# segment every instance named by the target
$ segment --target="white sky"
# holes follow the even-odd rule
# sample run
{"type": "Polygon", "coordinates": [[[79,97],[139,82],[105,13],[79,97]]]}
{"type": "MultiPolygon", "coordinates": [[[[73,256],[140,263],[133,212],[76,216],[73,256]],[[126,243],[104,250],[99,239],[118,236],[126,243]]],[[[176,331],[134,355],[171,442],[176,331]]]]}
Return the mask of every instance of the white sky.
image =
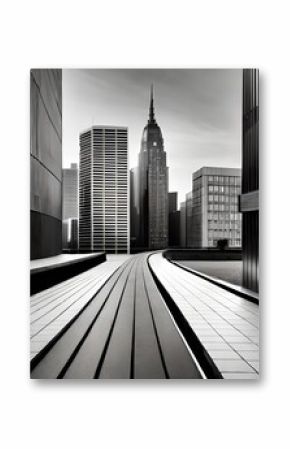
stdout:
{"type": "Polygon", "coordinates": [[[178,191],[179,202],[183,200],[186,193],[191,190],[191,174],[203,166],[241,167],[241,112],[242,70],[216,69],[190,69],[91,69],[87,70],[63,69],[63,167],[69,167],[71,162],[79,162],[79,132],[93,125],[127,126],[129,139],[129,168],[136,166],[143,128],[147,124],[149,105],[150,85],[154,83],[154,102],[156,119],[162,131],[169,170],[169,191],[178,191]]]}

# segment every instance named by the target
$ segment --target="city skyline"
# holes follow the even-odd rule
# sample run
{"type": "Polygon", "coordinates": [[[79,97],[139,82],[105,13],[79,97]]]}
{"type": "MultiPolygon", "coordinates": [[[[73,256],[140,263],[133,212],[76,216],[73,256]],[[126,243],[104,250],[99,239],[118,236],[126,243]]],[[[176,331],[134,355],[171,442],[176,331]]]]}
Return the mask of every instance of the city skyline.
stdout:
{"type": "Polygon", "coordinates": [[[169,178],[169,191],[179,191],[179,203],[183,200],[190,187],[192,173],[203,166],[241,167],[241,105],[242,71],[237,69],[119,69],[77,70],[63,70],[63,167],[69,166],[71,162],[78,162],[78,134],[91,126],[128,126],[129,168],[136,167],[144,121],[147,119],[150,84],[154,83],[155,108],[163,134],[170,171],[169,178]]]}
{"type": "MultiPolygon", "coordinates": [[[[142,135],[138,169],[128,170],[128,127],[94,125],[79,133],[79,226],[76,218],[68,218],[77,214],[76,177],[77,167],[72,163],[70,170],[62,169],[62,71],[50,69],[31,70],[31,144],[30,151],[31,171],[30,358],[31,379],[84,379],[259,379],[259,227],[259,128],[258,70],[243,69],[243,121],[239,113],[238,128],[242,125],[243,143],[243,170],[228,166],[223,159],[219,159],[217,167],[213,166],[213,158],[198,160],[199,170],[192,171],[191,164],[187,169],[192,180],[190,192],[185,174],[186,196],[178,213],[176,202],[180,186],[175,191],[168,188],[169,167],[167,163],[167,142],[157,108],[155,116],[153,88],[149,105],[149,113],[142,135]],[[66,241],[62,252],[61,239],[62,230],[66,241]],[[135,246],[131,253],[130,236],[135,246]],[[80,243],[77,247],[77,229],[80,243]]],[[[182,160],[185,153],[180,150],[178,156],[182,160]]]]}

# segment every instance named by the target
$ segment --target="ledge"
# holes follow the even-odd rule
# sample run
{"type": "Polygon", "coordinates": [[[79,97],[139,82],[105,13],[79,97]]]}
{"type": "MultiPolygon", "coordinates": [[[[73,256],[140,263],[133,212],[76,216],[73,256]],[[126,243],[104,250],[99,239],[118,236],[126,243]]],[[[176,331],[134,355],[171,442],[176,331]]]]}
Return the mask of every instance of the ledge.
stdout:
{"type": "Polygon", "coordinates": [[[33,260],[30,264],[30,294],[32,295],[53,286],[87,270],[105,261],[106,257],[106,253],[91,253],[89,254],[79,254],[75,255],[61,254],[61,255],[49,258],[33,260]]]}

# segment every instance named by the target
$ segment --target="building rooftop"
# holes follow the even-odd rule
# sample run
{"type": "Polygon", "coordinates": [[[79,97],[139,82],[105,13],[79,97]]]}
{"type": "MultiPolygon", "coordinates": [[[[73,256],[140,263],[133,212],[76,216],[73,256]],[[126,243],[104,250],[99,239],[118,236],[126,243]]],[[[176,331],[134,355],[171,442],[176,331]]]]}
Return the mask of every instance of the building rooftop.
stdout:
{"type": "Polygon", "coordinates": [[[241,176],[241,168],[220,167],[203,167],[193,173],[193,179],[196,179],[201,176],[210,175],[231,176],[241,176]]]}
{"type": "Polygon", "coordinates": [[[92,130],[93,129],[109,129],[114,130],[116,129],[125,130],[123,131],[128,130],[128,127],[124,126],[120,126],[104,125],[92,125],[91,127],[87,128],[80,132],[80,135],[84,134],[84,133],[92,130]]]}

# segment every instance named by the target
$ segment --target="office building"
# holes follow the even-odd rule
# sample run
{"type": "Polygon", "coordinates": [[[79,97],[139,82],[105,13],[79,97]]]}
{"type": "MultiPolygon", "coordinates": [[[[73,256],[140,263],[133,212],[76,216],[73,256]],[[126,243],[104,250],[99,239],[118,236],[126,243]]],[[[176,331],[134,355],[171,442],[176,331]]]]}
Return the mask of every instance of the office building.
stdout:
{"type": "Polygon", "coordinates": [[[231,168],[204,167],[193,174],[192,193],[192,247],[216,247],[219,240],[223,239],[227,239],[230,247],[241,247],[241,215],[238,210],[238,199],[241,189],[241,169],[231,168]]]}
{"type": "Polygon", "coordinates": [[[178,210],[178,192],[169,192],[168,195],[168,210],[169,214],[178,210]]]}
{"type": "Polygon", "coordinates": [[[64,250],[76,251],[78,248],[78,219],[74,218],[69,218],[65,220],[64,219],[62,225],[63,247],[64,250]]]}
{"type": "Polygon", "coordinates": [[[191,191],[186,194],[185,204],[186,212],[185,210],[186,218],[186,247],[190,248],[194,246],[194,235],[193,220],[192,195],[192,191],[191,191]]]}
{"type": "Polygon", "coordinates": [[[62,180],[62,189],[63,207],[62,211],[63,227],[63,248],[76,250],[78,247],[78,167],[76,163],[72,163],[70,168],[66,168],[62,170],[63,177],[62,180]]]}
{"type": "Polygon", "coordinates": [[[62,216],[63,220],[71,218],[78,218],[78,167],[76,163],[72,163],[70,168],[66,168],[62,170],[63,178],[62,188],[63,190],[63,212],[62,216]]]}
{"type": "Polygon", "coordinates": [[[186,234],[186,201],[184,201],[180,203],[180,245],[182,248],[186,248],[187,237],[186,234]]]}
{"type": "Polygon", "coordinates": [[[129,215],[128,192],[128,132],[126,127],[94,126],[80,134],[79,194],[79,250],[103,251],[114,253],[129,252],[129,215]]]}
{"type": "Polygon", "coordinates": [[[139,218],[139,180],[138,171],[139,173],[138,167],[130,169],[130,247],[135,248],[137,247],[139,232],[140,225],[139,218]]]}
{"type": "Polygon", "coordinates": [[[242,162],[242,193],[240,199],[240,211],[243,217],[243,246],[242,250],[243,256],[243,286],[257,292],[259,291],[259,73],[257,69],[243,69],[243,139],[242,162]]]}
{"type": "Polygon", "coordinates": [[[168,219],[169,217],[168,226],[168,242],[170,247],[176,247],[180,245],[180,212],[178,209],[178,193],[176,192],[169,192],[168,195],[168,210],[169,214],[168,219]]]}
{"type": "Polygon", "coordinates": [[[62,250],[62,71],[58,69],[33,69],[30,73],[30,188],[30,247],[31,259],[44,258],[60,254],[62,250]]]}
{"type": "Polygon", "coordinates": [[[166,165],[166,153],[164,150],[164,143],[161,130],[155,119],[153,94],[153,90],[151,87],[151,95],[148,122],[144,129],[141,144],[141,149],[139,155],[139,190],[140,226],[138,246],[145,249],[161,249],[167,247],[168,243],[168,169],[166,165]]]}

